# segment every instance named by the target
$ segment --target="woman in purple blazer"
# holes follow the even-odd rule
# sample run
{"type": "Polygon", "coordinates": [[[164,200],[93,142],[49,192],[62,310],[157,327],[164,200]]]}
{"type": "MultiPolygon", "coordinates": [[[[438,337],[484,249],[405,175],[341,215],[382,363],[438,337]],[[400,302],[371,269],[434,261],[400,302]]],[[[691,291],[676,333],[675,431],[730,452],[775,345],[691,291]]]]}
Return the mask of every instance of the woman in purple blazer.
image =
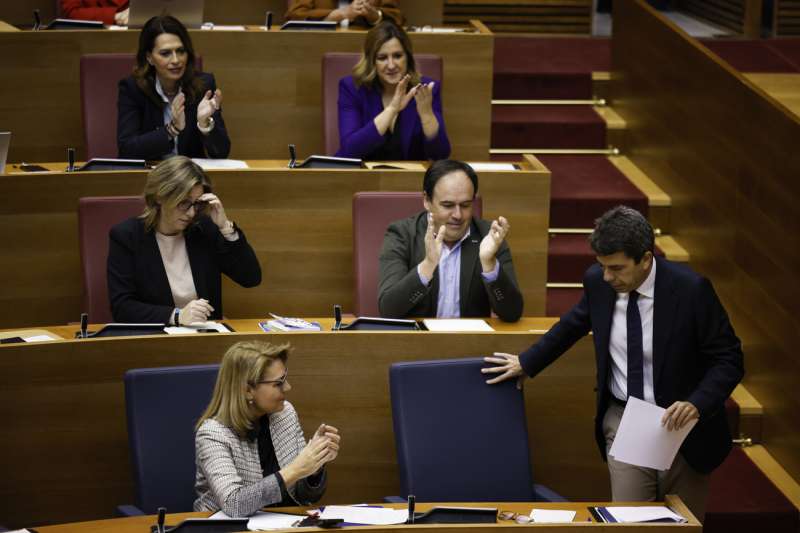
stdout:
{"type": "Polygon", "coordinates": [[[336,155],[371,160],[435,160],[448,158],[451,150],[444,123],[442,112],[440,83],[417,73],[410,40],[405,32],[393,22],[386,20],[367,32],[363,56],[353,71],[353,75],[343,78],[339,84],[338,112],[340,147],[336,155]]]}

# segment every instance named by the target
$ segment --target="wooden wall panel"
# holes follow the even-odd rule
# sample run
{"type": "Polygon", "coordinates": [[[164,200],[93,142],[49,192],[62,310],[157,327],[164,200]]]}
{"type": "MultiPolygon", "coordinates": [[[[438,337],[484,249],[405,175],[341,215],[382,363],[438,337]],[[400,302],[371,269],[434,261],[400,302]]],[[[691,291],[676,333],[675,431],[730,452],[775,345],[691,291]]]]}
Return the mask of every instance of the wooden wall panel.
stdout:
{"type": "MultiPolygon", "coordinates": [[[[283,342],[289,337],[295,349],[290,360],[293,390],[288,395],[298,410],[307,433],[323,421],[338,426],[343,436],[342,452],[330,467],[329,489],[322,503],[352,503],[378,500],[399,490],[388,390],[388,366],[395,361],[480,356],[496,351],[519,353],[537,339],[523,324],[519,332],[476,334],[361,332],[270,335],[243,333],[176,338],[160,337],[102,339],[0,347],[0,464],[0,510],[5,524],[14,527],[111,517],[115,505],[133,502],[124,410],[123,371],[132,368],[218,362],[226,349],[235,341],[253,338],[283,342]]],[[[594,360],[591,341],[585,338],[556,363],[527,385],[525,395],[535,479],[573,500],[605,500],[609,498],[607,471],[593,440],[594,384],[594,360]]],[[[232,322],[240,333],[258,328],[253,320],[232,322]]]]}
{"type": "MultiPolygon", "coordinates": [[[[191,32],[195,48],[203,58],[205,69],[213,73],[224,94],[224,114],[232,144],[231,157],[241,159],[270,159],[287,157],[287,144],[294,143],[302,156],[323,152],[321,97],[321,58],[325,52],[360,52],[365,32],[197,31],[191,32]]],[[[56,161],[65,159],[66,147],[77,147],[79,158],[85,157],[80,97],[79,60],[81,54],[135,52],[138,33],[134,31],[49,31],[45,32],[0,32],[0,114],[3,118],[2,128],[13,132],[8,161],[56,161]]],[[[433,34],[411,34],[415,52],[442,55],[444,68],[443,93],[445,120],[455,159],[488,160],[490,137],[493,36],[485,33],[433,34]]]]}
{"type": "MultiPolygon", "coordinates": [[[[329,316],[334,304],[341,304],[346,312],[352,310],[352,197],[355,192],[380,190],[421,191],[422,173],[418,171],[328,171],[275,168],[257,170],[211,171],[211,179],[231,218],[240,224],[259,257],[264,275],[261,286],[246,290],[226,280],[224,291],[224,313],[230,317],[265,316],[269,312],[301,316],[329,316]]],[[[0,197],[13,200],[0,203],[0,241],[17,244],[0,248],[0,262],[3,266],[4,291],[0,291],[0,327],[8,327],[63,323],[80,319],[82,290],[77,223],[78,199],[85,196],[112,196],[141,194],[145,172],[121,172],[16,174],[0,176],[0,197]]],[[[513,225],[509,240],[528,317],[544,315],[550,184],[550,171],[539,169],[534,171],[484,172],[480,174],[480,192],[484,199],[484,217],[506,216],[513,225]]]]}
{"type": "Polygon", "coordinates": [[[629,158],[652,178],[673,200],[671,215],[673,235],[691,252],[693,267],[711,278],[745,344],[746,385],[764,407],[764,444],[794,478],[800,477],[800,397],[795,393],[800,371],[800,285],[796,280],[800,267],[800,218],[797,213],[800,200],[800,157],[795,144],[800,135],[800,119],[641,1],[615,3],[615,30],[612,42],[612,98],[615,108],[628,124],[631,143],[629,158]]]}

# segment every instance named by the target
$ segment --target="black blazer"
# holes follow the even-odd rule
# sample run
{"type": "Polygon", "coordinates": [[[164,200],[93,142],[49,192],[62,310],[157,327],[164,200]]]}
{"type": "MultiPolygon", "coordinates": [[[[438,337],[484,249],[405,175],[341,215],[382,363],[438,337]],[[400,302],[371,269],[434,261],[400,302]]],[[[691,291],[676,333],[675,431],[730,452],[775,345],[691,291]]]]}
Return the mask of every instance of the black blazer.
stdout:
{"type": "MultiPolygon", "coordinates": [[[[165,268],[163,264],[154,231],[145,231],[143,219],[131,218],[114,226],[110,231],[109,252],[107,263],[107,279],[112,315],[116,322],[151,323],[169,323],[175,307],[165,268]]],[[[258,286],[261,281],[261,269],[257,258],[241,229],[237,228],[239,239],[235,241],[227,241],[210,218],[203,216],[185,231],[186,248],[198,298],[206,298],[214,309],[211,319],[219,319],[223,316],[221,288],[221,272],[225,274],[238,284],[247,287],[258,286]]]]}
{"type": "MultiPolygon", "coordinates": [[[[439,278],[438,267],[427,287],[421,283],[416,267],[425,257],[425,236],[427,229],[427,210],[416,215],[390,224],[386,232],[380,257],[379,292],[379,308],[381,316],[394,318],[413,317],[436,317],[438,302],[439,278]]],[[[478,252],[480,243],[491,227],[491,222],[473,218],[469,236],[461,245],[460,300],[460,317],[489,317],[492,310],[504,321],[513,322],[520,319],[523,309],[523,299],[516,280],[510,250],[504,241],[496,256],[500,266],[498,277],[494,282],[488,283],[482,277],[478,252]]]]}
{"type": "MultiPolygon", "coordinates": [[[[169,136],[164,125],[163,110],[164,103],[156,103],[137,86],[134,76],[119,81],[117,134],[119,157],[124,158],[156,160],[161,159],[171,154],[174,142],[169,136]]],[[[185,128],[178,138],[178,154],[198,158],[227,158],[230,152],[230,143],[221,110],[217,110],[212,116],[215,122],[213,129],[208,135],[204,135],[197,129],[197,104],[207,90],[216,91],[216,85],[213,75],[209,73],[197,73],[203,82],[204,89],[195,102],[187,102],[185,106],[185,128]]]]}
{"type": "MultiPolygon", "coordinates": [[[[665,409],[676,401],[688,401],[697,407],[701,417],[687,437],[680,450],[687,462],[697,471],[707,474],[720,465],[731,449],[731,438],[723,404],[744,374],[741,344],[709,280],[682,266],[657,257],[657,264],[654,293],[653,346],[654,395],[657,404],[665,409]]],[[[611,362],[609,343],[616,292],[604,281],[601,266],[593,265],[585,274],[583,296],[579,303],[563,316],[557,324],[534,345],[520,355],[520,362],[527,375],[534,376],[556,359],[591,330],[595,347],[597,371],[597,408],[595,422],[595,435],[601,454],[605,460],[605,439],[602,429],[602,421],[611,396],[608,384],[611,362]]]]}

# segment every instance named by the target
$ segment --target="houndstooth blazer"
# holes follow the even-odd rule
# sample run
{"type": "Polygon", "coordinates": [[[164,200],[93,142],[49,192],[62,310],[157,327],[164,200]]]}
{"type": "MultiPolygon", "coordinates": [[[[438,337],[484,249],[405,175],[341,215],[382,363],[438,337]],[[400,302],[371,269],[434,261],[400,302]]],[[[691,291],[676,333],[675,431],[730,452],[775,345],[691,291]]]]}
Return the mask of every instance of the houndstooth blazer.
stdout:
{"type": "MultiPolygon", "coordinates": [[[[281,501],[282,497],[276,475],[263,476],[260,464],[257,441],[239,437],[233,430],[214,419],[206,419],[197,431],[195,440],[197,469],[195,487],[198,497],[194,503],[194,511],[222,511],[230,517],[242,517],[251,515],[263,507],[281,501]]],[[[306,444],[298,416],[293,406],[287,401],[280,412],[270,415],[269,419],[270,431],[275,452],[279,465],[283,467],[292,462],[306,444]]],[[[307,478],[301,479],[293,486],[286,486],[291,498],[301,505],[307,505],[320,499],[325,490],[327,476],[324,470],[317,486],[310,485],[307,478]]]]}

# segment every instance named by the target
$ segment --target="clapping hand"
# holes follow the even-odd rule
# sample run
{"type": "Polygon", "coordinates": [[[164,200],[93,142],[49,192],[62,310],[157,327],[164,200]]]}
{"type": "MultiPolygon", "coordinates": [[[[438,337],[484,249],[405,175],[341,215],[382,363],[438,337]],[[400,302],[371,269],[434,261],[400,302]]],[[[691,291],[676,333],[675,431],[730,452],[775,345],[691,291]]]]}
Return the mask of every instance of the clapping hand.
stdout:
{"type": "Polygon", "coordinates": [[[418,85],[407,91],[408,84],[410,79],[410,75],[406,74],[395,87],[395,91],[392,99],[389,105],[396,113],[400,113],[407,105],[411,99],[415,97],[419,89],[420,85],[418,85]]]}
{"type": "Polygon", "coordinates": [[[318,439],[325,441],[328,450],[328,454],[325,460],[325,463],[330,462],[336,459],[340,446],[340,442],[341,438],[339,434],[338,429],[332,426],[321,423],[311,440],[318,439]]]}
{"type": "Polygon", "coordinates": [[[185,96],[183,92],[181,92],[172,99],[171,106],[172,123],[179,133],[185,128],[185,96]]]}
{"type": "Polygon", "coordinates": [[[415,98],[418,114],[419,112],[420,117],[429,116],[433,116],[432,102],[433,104],[433,91],[435,83],[432,81],[427,84],[421,83],[411,90],[415,90],[415,98]]]}
{"type": "Polygon", "coordinates": [[[204,96],[198,104],[197,115],[198,122],[201,126],[206,127],[210,118],[217,110],[221,108],[222,97],[222,93],[220,89],[216,89],[216,91],[214,92],[207,90],[204,96]]]}
{"type": "Polygon", "coordinates": [[[424,259],[420,265],[420,272],[425,278],[430,279],[433,277],[433,273],[438,266],[441,255],[446,228],[444,224],[438,228],[438,232],[434,232],[434,223],[432,214],[429,211],[427,228],[424,241],[426,254],[424,259]]]}
{"type": "Polygon", "coordinates": [[[491,228],[481,241],[479,249],[479,256],[484,272],[488,272],[494,269],[497,252],[504,241],[510,230],[510,225],[504,217],[501,216],[492,222],[491,228]]]}

